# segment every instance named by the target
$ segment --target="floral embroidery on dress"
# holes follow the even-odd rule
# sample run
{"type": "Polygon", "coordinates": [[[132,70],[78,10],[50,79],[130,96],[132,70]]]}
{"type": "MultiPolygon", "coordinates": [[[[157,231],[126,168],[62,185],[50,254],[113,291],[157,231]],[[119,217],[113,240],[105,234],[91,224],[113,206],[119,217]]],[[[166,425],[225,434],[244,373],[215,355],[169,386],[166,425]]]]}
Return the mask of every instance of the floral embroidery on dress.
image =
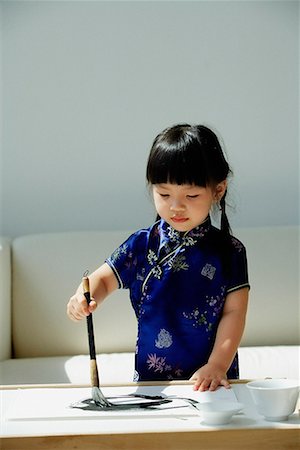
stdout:
{"type": "Polygon", "coordinates": [[[243,245],[239,240],[232,236],[231,239],[233,246],[239,251],[237,252],[241,252],[243,249],[243,245]]]}
{"type": "Polygon", "coordinates": [[[193,326],[196,327],[207,324],[207,319],[205,314],[207,314],[207,311],[204,311],[204,313],[200,313],[199,308],[197,307],[190,313],[183,312],[183,316],[187,319],[191,320],[193,322],[193,326]]]}
{"type": "Polygon", "coordinates": [[[112,263],[118,260],[120,258],[122,254],[126,254],[127,252],[128,247],[126,243],[125,243],[119,247],[115,250],[111,256],[112,263]]]}
{"type": "Polygon", "coordinates": [[[159,372],[162,373],[165,369],[165,365],[166,357],[162,357],[158,356],[154,353],[155,354],[148,354],[147,364],[149,369],[153,369],[155,372],[159,372]]]}
{"type": "Polygon", "coordinates": [[[147,259],[150,265],[154,265],[155,263],[156,261],[157,263],[158,258],[153,250],[150,249],[147,256],[147,259]]]}
{"type": "Polygon", "coordinates": [[[152,270],[153,275],[155,278],[160,279],[162,275],[163,271],[162,273],[162,270],[160,266],[155,266],[152,270]]]}
{"type": "Polygon", "coordinates": [[[145,312],[144,303],[148,301],[148,302],[151,301],[151,296],[145,292],[144,292],[141,297],[138,303],[137,302],[136,311],[137,317],[140,319],[143,314],[144,316],[145,312]]]}
{"type": "Polygon", "coordinates": [[[184,317],[192,322],[192,326],[196,328],[203,326],[207,327],[205,328],[206,332],[210,332],[212,328],[212,323],[208,321],[207,315],[207,311],[205,311],[200,313],[199,308],[197,307],[190,313],[183,312],[184,317]]]}
{"type": "MultiPolygon", "coordinates": [[[[210,222],[208,219],[205,223],[198,226],[188,232],[183,233],[176,230],[173,227],[169,226],[166,227],[166,231],[162,226],[161,231],[166,234],[168,240],[173,243],[183,245],[187,247],[195,245],[200,238],[203,238],[208,231],[210,227],[210,222]]],[[[166,239],[162,233],[162,240],[166,239]]]]}
{"type": "Polygon", "coordinates": [[[141,268],[140,272],[137,272],[136,276],[136,280],[141,281],[143,281],[145,278],[145,268],[141,268]]]}
{"type": "MultiPolygon", "coordinates": [[[[203,237],[209,228],[210,223],[208,220],[205,225],[197,226],[194,230],[185,233],[181,233],[170,226],[167,226],[166,222],[163,221],[159,229],[161,234],[161,245],[157,250],[149,249],[147,256],[147,261],[152,268],[147,277],[144,277],[144,282],[142,288],[142,292],[144,292],[145,286],[151,276],[159,280],[163,277],[163,270],[167,269],[176,272],[178,272],[182,270],[187,271],[190,267],[186,260],[186,257],[181,254],[179,256],[177,250],[183,247],[190,247],[196,244],[198,238],[203,237]],[[159,265],[164,262],[165,262],[164,266],[159,265]]],[[[139,274],[139,280],[143,279],[139,274]]]]}
{"type": "Polygon", "coordinates": [[[167,262],[169,269],[171,269],[175,272],[179,272],[181,270],[188,270],[189,266],[189,265],[186,261],[186,257],[183,255],[176,255],[175,257],[171,259],[167,262]]]}
{"type": "Polygon", "coordinates": [[[124,262],[125,267],[129,269],[130,268],[133,266],[137,266],[137,257],[133,257],[133,254],[134,253],[130,252],[128,254],[128,260],[124,262]]]}
{"type": "Polygon", "coordinates": [[[188,235],[183,237],[183,245],[186,246],[192,246],[196,244],[197,240],[193,239],[193,237],[188,235]]]}
{"type": "Polygon", "coordinates": [[[155,264],[158,260],[158,258],[154,251],[150,249],[147,256],[147,261],[148,259],[149,264],[153,266],[151,272],[155,278],[160,279],[162,275],[162,270],[160,266],[159,265],[154,266],[155,265],[155,264]]]}
{"type": "Polygon", "coordinates": [[[210,264],[207,263],[202,269],[200,274],[210,279],[211,281],[214,277],[216,272],[216,268],[210,264]]]}
{"type": "Polygon", "coordinates": [[[209,225],[209,222],[198,226],[194,229],[189,232],[189,236],[194,237],[197,239],[204,237],[206,233],[207,233],[209,228],[207,225],[209,225]]]}
{"type": "Polygon", "coordinates": [[[181,377],[182,375],[182,371],[183,373],[182,369],[176,369],[174,372],[177,377],[181,377]]]}
{"type": "Polygon", "coordinates": [[[159,333],[158,334],[157,338],[155,341],[155,345],[156,347],[161,349],[164,348],[168,348],[172,345],[173,341],[172,336],[166,329],[161,329],[159,333]]]}
{"type": "Polygon", "coordinates": [[[148,370],[154,370],[152,371],[161,373],[166,372],[166,375],[167,379],[173,379],[173,376],[178,377],[176,378],[181,377],[183,372],[181,368],[176,366],[174,367],[166,363],[166,357],[161,356],[157,356],[156,352],[155,354],[148,354],[147,365],[148,363],[148,370]]]}
{"type": "Polygon", "coordinates": [[[225,286],[222,286],[220,295],[215,296],[206,296],[206,302],[212,309],[212,314],[214,317],[219,315],[223,308],[224,304],[224,300],[225,286]]]}
{"type": "Polygon", "coordinates": [[[173,228],[169,226],[168,228],[167,226],[167,231],[168,237],[169,237],[171,242],[179,242],[180,240],[180,232],[179,232],[173,228]]]}

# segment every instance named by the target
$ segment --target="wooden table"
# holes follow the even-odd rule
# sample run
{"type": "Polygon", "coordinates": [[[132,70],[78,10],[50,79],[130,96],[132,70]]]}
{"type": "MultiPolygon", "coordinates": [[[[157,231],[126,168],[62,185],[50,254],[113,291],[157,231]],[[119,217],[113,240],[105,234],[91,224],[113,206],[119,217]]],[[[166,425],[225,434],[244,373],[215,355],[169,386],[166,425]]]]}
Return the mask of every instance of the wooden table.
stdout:
{"type": "MultiPolygon", "coordinates": [[[[287,422],[267,422],[256,411],[244,381],[232,383],[232,390],[238,401],[245,405],[243,413],[235,416],[230,424],[221,426],[208,426],[202,423],[200,414],[190,406],[161,411],[136,410],[128,414],[117,412],[104,413],[97,412],[84,416],[85,412],[74,413],[62,408],[62,405],[70,405],[70,399],[76,401],[90,395],[90,388],[85,386],[63,385],[21,386],[0,386],[1,411],[0,450],[53,450],[58,449],[69,450],[73,449],[92,450],[205,450],[300,450],[300,422],[299,411],[294,412],[287,422]],[[35,418],[26,407],[26,401],[29,409],[38,399],[40,408],[35,418]],[[55,397],[58,404],[57,409],[52,409],[55,397]]],[[[117,395],[135,391],[148,393],[149,389],[176,388],[179,395],[186,394],[186,388],[193,390],[190,382],[177,382],[163,383],[135,383],[119,386],[107,386],[102,389],[107,396],[116,391],[117,395]]]]}

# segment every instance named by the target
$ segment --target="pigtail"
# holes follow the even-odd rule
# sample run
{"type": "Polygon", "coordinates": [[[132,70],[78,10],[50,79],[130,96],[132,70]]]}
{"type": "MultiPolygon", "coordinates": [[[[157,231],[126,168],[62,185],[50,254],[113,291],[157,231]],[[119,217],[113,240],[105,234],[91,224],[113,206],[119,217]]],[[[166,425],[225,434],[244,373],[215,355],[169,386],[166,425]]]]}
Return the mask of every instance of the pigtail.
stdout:
{"type": "Polygon", "coordinates": [[[225,276],[230,277],[232,269],[231,264],[231,229],[226,212],[226,203],[225,199],[227,191],[226,190],[223,196],[220,201],[221,221],[220,245],[221,253],[221,257],[223,261],[223,268],[225,276]]]}
{"type": "Polygon", "coordinates": [[[224,235],[229,236],[231,233],[231,229],[226,212],[226,204],[225,199],[227,191],[226,190],[220,201],[221,219],[221,231],[222,231],[224,235]]]}

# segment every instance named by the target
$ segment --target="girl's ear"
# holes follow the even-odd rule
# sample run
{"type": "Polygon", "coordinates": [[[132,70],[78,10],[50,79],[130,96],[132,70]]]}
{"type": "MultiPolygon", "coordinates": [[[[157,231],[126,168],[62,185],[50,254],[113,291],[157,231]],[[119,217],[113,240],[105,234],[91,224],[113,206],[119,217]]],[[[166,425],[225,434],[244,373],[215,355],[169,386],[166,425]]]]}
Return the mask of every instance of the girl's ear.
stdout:
{"type": "Polygon", "coordinates": [[[218,183],[215,189],[215,201],[218,202],[221,200],[226,191],[227,187],[227,180],[223,180],[222,182],[218,183]]]}

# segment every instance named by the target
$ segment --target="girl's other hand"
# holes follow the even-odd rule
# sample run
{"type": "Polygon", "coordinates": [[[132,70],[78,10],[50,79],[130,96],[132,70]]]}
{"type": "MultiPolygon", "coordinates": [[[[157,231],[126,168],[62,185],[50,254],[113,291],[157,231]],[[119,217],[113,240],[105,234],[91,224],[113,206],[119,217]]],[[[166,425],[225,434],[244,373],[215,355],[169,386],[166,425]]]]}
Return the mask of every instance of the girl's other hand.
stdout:
{"type": "Polygon", "coordinates": [[[91,296],[91,300],[88,306],[85,296],[81,293],[77,292],[76,294],[71,297],[67,305],[67,314],[70,319],[76,322],[77,322],[90,315],[90,313],[93,313],[97,307],[97,304],[95,300],[91,296]]]}
{"type": "Polygon", "coordinates": [[[220,384],[226,388],[230,388],[230,384],[227,379],[226,372],[221,368],[211,363],[207,363],[195,372],[190,379],[190,381],[194,381],[194,385],[193,389],[201,391],[215,391],[220,384]]]}

